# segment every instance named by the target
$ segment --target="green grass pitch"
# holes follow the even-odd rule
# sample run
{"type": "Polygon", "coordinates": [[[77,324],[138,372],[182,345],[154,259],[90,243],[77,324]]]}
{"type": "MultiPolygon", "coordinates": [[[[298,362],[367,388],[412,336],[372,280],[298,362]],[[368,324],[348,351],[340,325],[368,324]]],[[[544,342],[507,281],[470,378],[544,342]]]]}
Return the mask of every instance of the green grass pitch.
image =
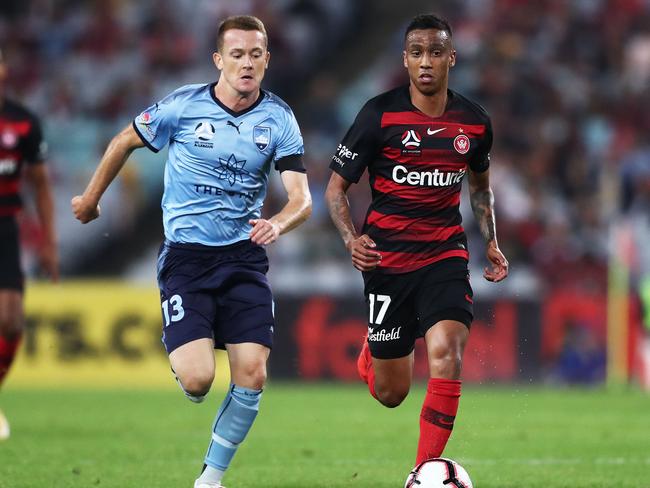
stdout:
{"type": "MultiPolygon", "coordinates": [[[[12,438],[0,444],[0,488],[74,488],[105,487],[190,488],[202,463],[210,426],[223,393],[215,390],[202,405],[191,404],[177,391],[81,391],[7,389],[0,396],[0,404],[12,423],[12,438]]],[[[465,388],[455,429],[445,454],[467,467],[476,488],[650,488],[650,395],[633,390],[620,391],[499,387],[465,388]]],[[[227,488],[402,487],[414,459],[423,387],[415,387],[402,407],[390,410],[379,406],[361,385],[271,383],[265,391],[259,418],[224,479],[227,488]]]]}

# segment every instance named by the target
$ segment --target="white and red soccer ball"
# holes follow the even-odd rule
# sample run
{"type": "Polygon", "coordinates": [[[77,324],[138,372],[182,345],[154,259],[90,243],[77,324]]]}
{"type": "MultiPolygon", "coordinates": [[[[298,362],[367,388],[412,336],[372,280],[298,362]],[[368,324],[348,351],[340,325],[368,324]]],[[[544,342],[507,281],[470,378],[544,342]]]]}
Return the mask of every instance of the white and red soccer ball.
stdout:
{"type": "Polygon", "coordinates": [[[443,458],[433,458],[425,461],[416,466],[409,474],[405,483],[405,488],[473,488],[471,480],[465,469],[459,464],[451,459],[443,458]]]}

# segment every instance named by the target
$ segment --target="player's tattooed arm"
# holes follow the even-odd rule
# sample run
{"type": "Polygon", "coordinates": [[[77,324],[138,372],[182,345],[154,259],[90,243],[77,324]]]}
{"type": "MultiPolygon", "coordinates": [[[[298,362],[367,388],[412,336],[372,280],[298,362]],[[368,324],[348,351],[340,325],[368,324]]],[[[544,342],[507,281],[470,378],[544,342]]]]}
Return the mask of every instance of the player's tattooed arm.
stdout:
{"type": "Polygon", "coordinates": [[[470,196],[471,206],[479,227],[481,234],[487,243],[496,240],[496,228],[494,214],[494,196],[492,191],[488,184],[487,188],[472,188],[470,185],[470,196]]]}
{"type": "Polygon", "coordinates": [[[484,277],[489,281],[497,282],[507,278],[509,263],[499,248],[497,241],[494,206],[494,196],[489,183],[489,170],[479,173],[469,170],[469,189],[471,206],[479,227],[481,233],[486,242],[487,246],[486,254],[492,268],[484,268],[484,277]]]}
{"type": "Polygon", "coordinates": [[[357,233],[351,218],[349,202],[346,193],[351,183],[333,172],[326,190],[325,196],[329,210],[330,215],[342,238],[345,244],[348,249],[351,241],[357,237],[357,233]]]}
{"type": "Polygon", "coordinates": [[[350,251],[352,260],[354,267],[361,271],[369,271],[377,267],[381,260],[381,254],[373,249],[377,247],[372,239],[366,234],[359,236],[352,221],[349,202],[346,193],[351,183],[333,171],[327,187],[325,195],[331,217],[341,236],[345,244],[346,248],[350,251]]]}

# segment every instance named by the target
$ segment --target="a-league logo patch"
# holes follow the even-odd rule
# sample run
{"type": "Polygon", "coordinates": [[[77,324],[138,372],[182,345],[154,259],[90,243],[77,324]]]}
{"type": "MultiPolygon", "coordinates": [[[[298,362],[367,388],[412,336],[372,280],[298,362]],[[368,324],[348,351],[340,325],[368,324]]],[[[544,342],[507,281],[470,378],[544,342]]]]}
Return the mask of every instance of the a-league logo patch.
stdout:
{"type": "Polygon", "coordinates": [[[207,121],[200,121],[195,127],[195,137],[199,139],[194,141],[194,147],[200,147],[210,149],[214,147],[213,143],[208,141],[213,139],[215,135],[215,128],[213,124],[207,121]]]}
{"type": "Polygon", "coordinates": [[[402,138],[401,140],[403,145],[407,148],[411,149],[415,148],[419,148],[421,143],[421,136],[418,131],[411,129],[406,131],[402,134],[402,138]]]}
{"type": "Polygon", "coordinates": [[[401,141],[404,147],[401,152],[402,155],[413,156],[421,156],[421,150],[420,148],[422,136],[418,131],[413,129],[409,129],[404,132],[401,137],[401,141]]]}
{"type": "Polygon", "coordinates": [[[215,133],[215,127],[210,123],[206,121],[201,121],[196,125],[195,130],[195,134],[197,138],[203,141],[209,141],[214,137],[215,133]]]}
{"type": "Polygon", "coordinates": [[[270,142],[271,132],[271,127],[255,126],[253,129],[253,136],[254,142],[258,149],[262,151],[267,148],[270,142]]]}

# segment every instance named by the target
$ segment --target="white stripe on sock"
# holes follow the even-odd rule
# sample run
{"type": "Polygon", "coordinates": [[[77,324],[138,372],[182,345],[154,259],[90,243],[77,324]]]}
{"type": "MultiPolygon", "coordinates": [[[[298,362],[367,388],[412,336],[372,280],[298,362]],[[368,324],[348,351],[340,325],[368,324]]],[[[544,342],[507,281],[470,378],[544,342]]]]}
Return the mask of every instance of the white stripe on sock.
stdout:
{"type": "Polygon", "coordinates": [[[227,448],[233,449],[237,447],[238,445],[231,442],[221,437],[215,433],[213,432],[212,436],[212,440],[217,443],[227,448]]]}

